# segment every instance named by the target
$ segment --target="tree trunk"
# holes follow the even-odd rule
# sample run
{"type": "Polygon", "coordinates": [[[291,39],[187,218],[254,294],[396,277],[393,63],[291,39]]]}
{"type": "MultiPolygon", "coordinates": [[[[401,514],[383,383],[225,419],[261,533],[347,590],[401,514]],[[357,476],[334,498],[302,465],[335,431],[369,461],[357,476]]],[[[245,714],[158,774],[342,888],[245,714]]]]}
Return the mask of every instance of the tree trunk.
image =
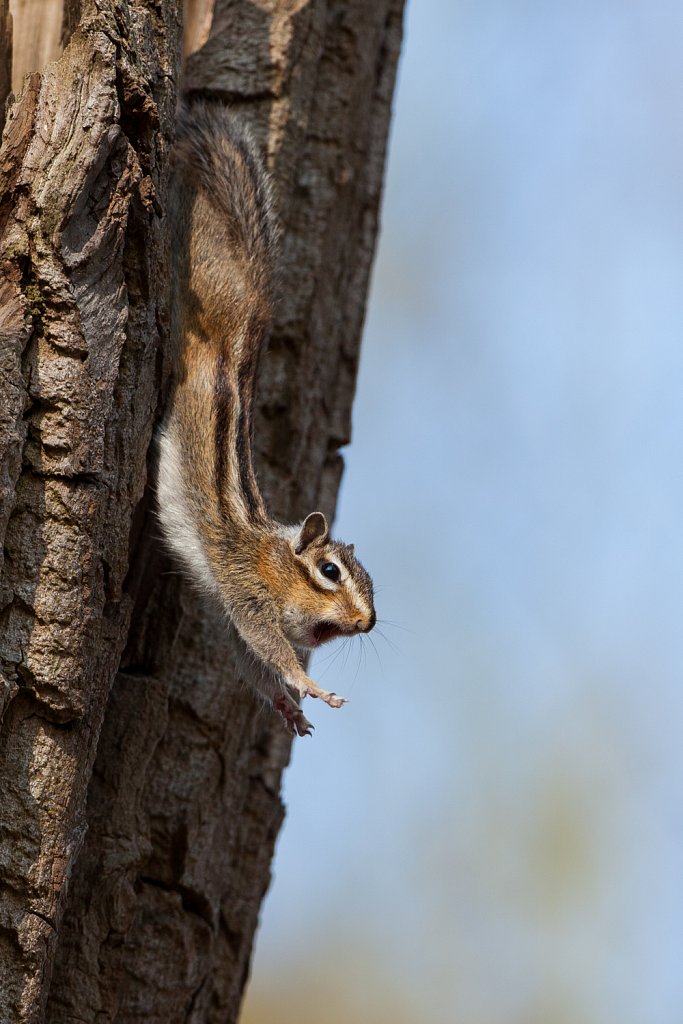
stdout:
{"type": "MultiPolygon", "coordinates": [[[[5,541],[0,586],[0,1022],[236,1021],[275,839],[284,814],[278,790],[291,743],[278,718],[262,708],[247,685],[236,641],[217,608],[193,591],[160,545],[153,507],[154,429],[162,412],[168,320],[167,165],[178,76],[181,25],[180,0],[68,0],[63,23],[68,41],[60,60],[30,77],[8,111],[0,157],[0,332],[0,535],[5,541]]],[[[282,227],[280,302],[259,386],[255,450],[262,488],[275,515],[295,519],[318,507],[332,515],[341,471],[338,448],[348,441],[359,341],[374,243],[391,97],[400,39],[402,0],[196,0],[185,45],[204,45],[187,60],[186,86],[227,100],[248,118],[273,170],[282,227]]],[[[0,0],[0,40],[7,35],[6,0],[0,0]]]]}

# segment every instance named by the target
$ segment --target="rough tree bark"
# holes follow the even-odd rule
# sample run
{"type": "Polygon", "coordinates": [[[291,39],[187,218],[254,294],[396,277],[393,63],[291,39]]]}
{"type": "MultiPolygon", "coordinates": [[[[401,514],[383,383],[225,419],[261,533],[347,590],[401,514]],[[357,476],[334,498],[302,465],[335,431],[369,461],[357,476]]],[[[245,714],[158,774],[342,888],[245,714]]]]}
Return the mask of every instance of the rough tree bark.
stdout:
{"type": "MultiPolygon", "coordinates": [[[[284,814],[278,789],[291,744],[278,719],[262,709],[244,682],[235,642],[221,615],[188,587],[158,543],[150,484],[154,469],[153,429],[162,411],[169,280],[165,199],[180,51],[181,0],[66,0],[64,52],[57,62],[32,75],[8,111],[0,156],[0,536],[4,541],[0,594],[0,1022],[235,1021],[275,839],[284,814]]],[[[337,449],[347,442],[362,319],[374,244],[391,98],[401,33],[401,0],[195,0],[200,48],[187,63],[187,85],[228,100],[248,117],[274,171],[282,227],[281,300],[260,382],[256,442],[260,479],[273,512],[294,519],[317,507],[332,515],[342,466],[337,449]]],[[[0,0],[0,39],[8,37],[7,0],[0,0]]]]}

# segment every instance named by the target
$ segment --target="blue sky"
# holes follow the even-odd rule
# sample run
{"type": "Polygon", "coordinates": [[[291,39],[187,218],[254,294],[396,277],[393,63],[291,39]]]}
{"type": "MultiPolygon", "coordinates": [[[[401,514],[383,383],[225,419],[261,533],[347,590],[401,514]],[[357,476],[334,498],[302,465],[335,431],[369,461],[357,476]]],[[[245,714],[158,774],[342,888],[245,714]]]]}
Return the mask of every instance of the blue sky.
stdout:
{"type": "Polygon", "coordinates": [[[297,744],[284,787],[288,812],[260,930],[245,1024],[278,1005],[277,1024],[305,1023],[306,987],[318,1020],[372,1021],[405,1019],[423,1024],[678,1024],[683,1017],[683,883],[682,607],[683,259],[682,6],[660,0],[561,4],[422,0],[409,5],[386,184],[383,220],[337,524],[377,579],[381,637],[338,653],[333,647],[315,657],[313,678],[351,699],[340,712],[314,705],[315,739],[297,744]]]}

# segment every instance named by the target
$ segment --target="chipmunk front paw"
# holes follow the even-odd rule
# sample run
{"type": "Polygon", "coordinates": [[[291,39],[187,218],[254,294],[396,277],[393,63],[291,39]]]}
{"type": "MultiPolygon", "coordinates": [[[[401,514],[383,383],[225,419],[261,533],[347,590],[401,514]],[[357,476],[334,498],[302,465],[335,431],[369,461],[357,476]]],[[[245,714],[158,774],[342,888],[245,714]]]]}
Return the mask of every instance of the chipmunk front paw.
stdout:
{"type": "Polygon", "coordinates": [[[330,706],[336,708],[340,707],[347,702],[347,699],[334,693],[320,690],[314,695],[317,696],[330,706]]]}
{"type": "Polygon", "coordinates": [[[323,690],[314,683],[311,685],[307,686],[302,696],[310,696],[317,699],[320,699],[331,707],[338,708],[347,702],[347,699],[334,693],[323,690]]]}
{"type": "Polygon", "coordinates": [[[317,699],[320,699],[331,707],[338,708],[348,701],[347,699],[334,693],[326,691],[321,688],[311,679],[302,673],[301,677],[294,679],[287,680],[288,684],[302,699],[307,696],[317,699]]]}

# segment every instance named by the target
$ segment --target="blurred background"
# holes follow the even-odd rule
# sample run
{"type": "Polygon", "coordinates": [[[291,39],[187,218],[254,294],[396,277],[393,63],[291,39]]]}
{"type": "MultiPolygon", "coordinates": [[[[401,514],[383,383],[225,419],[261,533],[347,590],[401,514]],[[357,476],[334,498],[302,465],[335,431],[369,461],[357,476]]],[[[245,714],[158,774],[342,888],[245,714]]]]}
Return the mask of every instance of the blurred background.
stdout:
{"type": "Polygon", "coordinates": [[[317,654],[312,674],[322,685],[351,697],[343,711],[311,706],[316,737],[296,743],[284,786],[288,812],[261,925],[242,1024],[616,1024],[679,1024],[683,1018],[683,792],[682,585],[683,293],[683,6],[664,0],[583,0],[567,5],[538,0],[417,0],[409,4],[386,183],[383,221],[336,533],[353,542],[377,581],[380,625],[370,638],[317,654]]]}

